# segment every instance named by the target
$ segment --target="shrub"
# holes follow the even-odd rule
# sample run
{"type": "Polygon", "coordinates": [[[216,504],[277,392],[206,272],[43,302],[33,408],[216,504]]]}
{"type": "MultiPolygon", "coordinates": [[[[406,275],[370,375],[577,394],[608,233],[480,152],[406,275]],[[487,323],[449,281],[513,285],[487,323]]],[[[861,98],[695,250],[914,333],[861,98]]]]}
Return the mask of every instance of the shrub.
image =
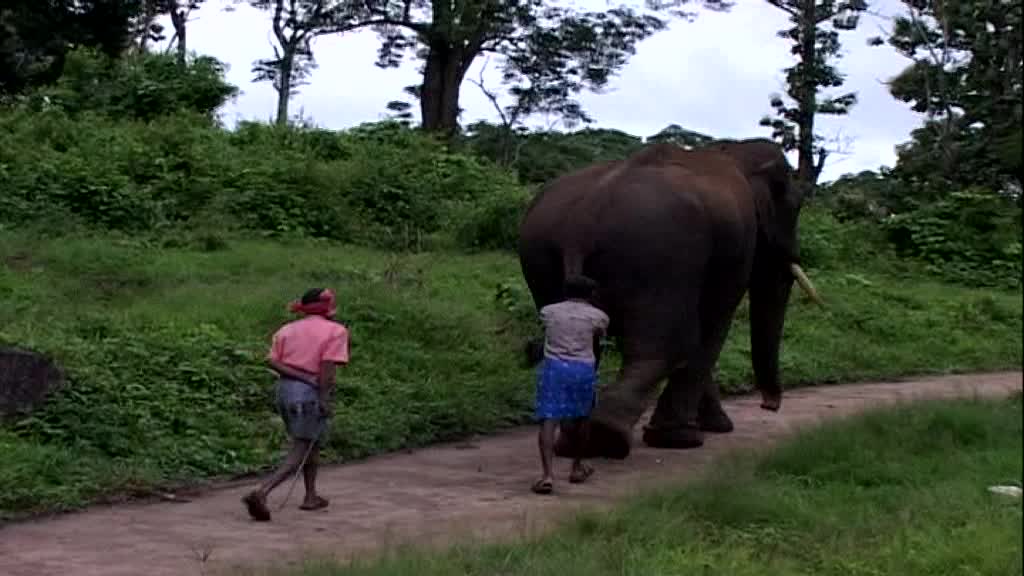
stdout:
{"type": "Polygon", "coordinates": [[[520,188],[508,188],[494,193],[475,204],[466,207],[458,214],[454,237],[460,246],[470,249],[487,249],[516,250],[519,225],[530,199],[530,193],[520,188]]]}
{"type": "Polygon", "coordinates": [[[973,189],[963,192],[951,194],[944,199],[911,212],[890,216],[885,225],[889,239],[900,253],[917,258],[927,263],[929,270],[950,280],[976,286],[996,286],[1019,287],[1021,283],[1022,228],[1020,207],[985,190],[973,189]]]}
{"type": "Polygon", "coordinates": [[[62,75],[54,85],[39,90],[31,96],[30,100],[36,108],[59,109],[73,116],[98,114],[112,118],[148,120],[182,112],[199,114],[211,121],[217,109],[238,93],[238,88],[224,81],[224,65],[214,57],[202,56],[191,59],[182,68],[172,54],[133,54],[114,60],[94,49],[77,48],[66,54],[62,75]]]}
{"type": "Polygon", "coordinates": [[[522,194],[513,175],[484,160],[450,152],[435,140],[405,127],[365,125],[348,132],[334,132],[306,126],[285,129],[245,123],[233,134],[210,125],[201,114],[166,115],[147,123],[119,121],[86,114],[73,118],[58,108],[36,113],[24,107],[0,114],[0,185],[5,190],[0,218],[13,224],[57,211],[73,214],[92,226],[108,230],[135,231],[195,225],[198,220],[265,233],[320,237],[393,248],[406,248],[419,243],[423,236],[448,233],[456,221],[450,216],[493,196],[522,194]]]}

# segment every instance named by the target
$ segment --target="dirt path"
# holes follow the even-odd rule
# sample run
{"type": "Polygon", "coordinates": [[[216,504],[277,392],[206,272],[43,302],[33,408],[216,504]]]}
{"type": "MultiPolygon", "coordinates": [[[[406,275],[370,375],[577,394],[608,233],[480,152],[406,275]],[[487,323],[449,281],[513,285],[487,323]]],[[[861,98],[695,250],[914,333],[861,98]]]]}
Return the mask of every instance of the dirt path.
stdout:
{"type": "MultiPolygon", "coordinates": [[[[275,509],[287,490],[287,483],[272,497],[275,519],[269,524],[251,523],[239,501],[249,486],[213,491],[187,503],[136,504],[92,509],[81,513],[0,528],[0,574],[7,576],[157,576],[219,573],[235,567],[294,562],[305,551],[347,557],[353,553],[408,542],[433,544],[464,537],[497,538],[531,533],[576,507],[602,505],[654,484],[692,477],[716,458],[736,448],[766,446],[801,427],[882,404],[911,399],[977,395],[1001,396],[1023,389],[1021,372],[937,378],[900,383],[865,384],[802,389],[787,393],[782,411],[774,415],[760,410],[754,398],[732,399],[726,405],[737,427],[733,434],[711,437],[702,449],[687,451],[654,451],[639,445],[627,461],[599,461],[593,482],[583,486],[556,485],[559,497],[538,498],[527,491],[537,469],[533,428],[524,428],[469,443],[442,445],[406,454],[389,455],[324,470],[320,486],[333,505],[327,510],[308,514],[295,509],[303,490],[297,486],[289,506],[279,512],[275,509]]],[[[557,460],[559,476],[567,474],[567,461],[557,460]]]]}

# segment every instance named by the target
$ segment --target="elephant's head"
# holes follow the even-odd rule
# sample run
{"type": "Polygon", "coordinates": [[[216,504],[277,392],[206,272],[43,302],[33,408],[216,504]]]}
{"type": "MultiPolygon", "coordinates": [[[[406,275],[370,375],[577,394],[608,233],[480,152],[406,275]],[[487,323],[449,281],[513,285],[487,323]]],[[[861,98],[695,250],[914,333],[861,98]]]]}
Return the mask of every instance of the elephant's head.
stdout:
{"type": "Polygon", "coordinates": [[[800,266],[800,250],[798,234],[798,221],[803,199],[803,191],[794,181],[794,172],[781,147],[772,141],[764,139],[752,139],[743,141],[719,143],[718,148],[735,159],[747,177],[750,184],[758,220],[758,238],[753,272],[749,289],[752,357],[756,383],[763,396],[762,408],[777,411],[781,405],[782,391],[778,375],[778,357],[787,304],[794,279],[820,306],[821,300],[800,266]]]}

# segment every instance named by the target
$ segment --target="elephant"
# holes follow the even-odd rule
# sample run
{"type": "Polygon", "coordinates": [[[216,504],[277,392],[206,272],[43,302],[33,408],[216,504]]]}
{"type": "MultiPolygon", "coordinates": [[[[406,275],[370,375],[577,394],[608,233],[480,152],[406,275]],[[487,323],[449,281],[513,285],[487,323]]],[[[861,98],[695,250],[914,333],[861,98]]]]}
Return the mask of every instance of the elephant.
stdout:
{"type": "Polygon", "coordinates": [[[522,273],[537,309],[562,299],[562,283],[569,275],[582,274],[598,282],[598,304],[610,317],[609,335],[619,340],[624,361],[613,383],[602,390],[591,415],[590,440],[586,446],[569,446],[572,440],[560,435],[555,452],[563,456],[581,450],[590,457],[627,458],[632,447],[632,431],[663,380],[667,380],[643,434],[643,442],[653,448],[694,448],[703,445],[705,432],[729,433],[734,425],[721,406],[720,392],[711,375],[742,297],[748,295],[752,367],[763,410],[778,411],[782,403],[782,387],[779,380],[779,352],[788,301],[794,279],[820,305],[821,301],[801,267],[797,226],[804,196],[781,146],[768,139],[716,141],[700,149],[688,150],[666,143],[650,144],[625,159],[594,164],[561,176],[544,185],[528,205],[519,225],[518,251],[522,273]]]}

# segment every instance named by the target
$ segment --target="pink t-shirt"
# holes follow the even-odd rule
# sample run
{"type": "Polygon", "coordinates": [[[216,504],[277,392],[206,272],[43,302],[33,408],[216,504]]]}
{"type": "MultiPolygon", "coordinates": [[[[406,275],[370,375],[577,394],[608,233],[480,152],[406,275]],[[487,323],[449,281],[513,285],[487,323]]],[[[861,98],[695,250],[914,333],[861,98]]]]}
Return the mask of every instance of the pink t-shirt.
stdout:
{"type": "Polygon", "coordinates": [[[317,315],[312,315],[286,324],[274,334],[269,357],[288,366],[315,376],[319,376],[321,362],[329,361],[346,365],[349,360],[349,339],[348,330],[341,324],[317,315]]]}

